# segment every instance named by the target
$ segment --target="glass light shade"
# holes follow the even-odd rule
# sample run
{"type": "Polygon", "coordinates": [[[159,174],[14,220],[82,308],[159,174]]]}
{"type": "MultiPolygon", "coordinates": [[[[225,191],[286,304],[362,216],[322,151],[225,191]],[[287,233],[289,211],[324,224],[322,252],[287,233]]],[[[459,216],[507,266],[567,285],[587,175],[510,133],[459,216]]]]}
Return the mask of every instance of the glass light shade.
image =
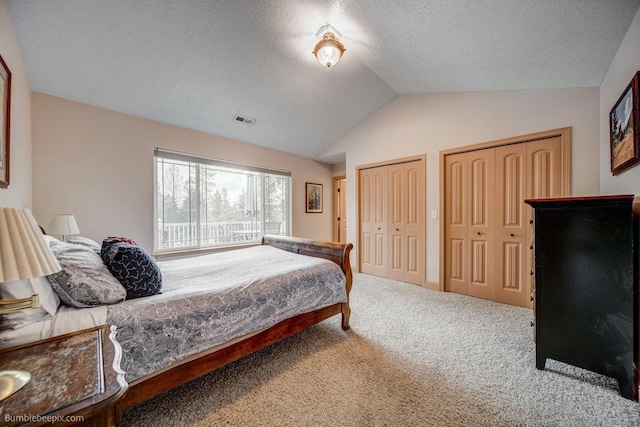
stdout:
{"type": "Polygon", "coordinates": [[[316,44],[313,52],[317,59],[323,66],[330,67],[336,64],[340,59],[346,50],[345,48],[334,35],[333,33],[328,32],[323,35],[322,39],[316,44]]]}
{"type": "Polygon", "coordinates": [[[44,241],[41,231],[29,209],[11,208],[0,208],[0,282],[8,282],[44,276],[59,272],[61,268],[56,258],[44,241]]]}

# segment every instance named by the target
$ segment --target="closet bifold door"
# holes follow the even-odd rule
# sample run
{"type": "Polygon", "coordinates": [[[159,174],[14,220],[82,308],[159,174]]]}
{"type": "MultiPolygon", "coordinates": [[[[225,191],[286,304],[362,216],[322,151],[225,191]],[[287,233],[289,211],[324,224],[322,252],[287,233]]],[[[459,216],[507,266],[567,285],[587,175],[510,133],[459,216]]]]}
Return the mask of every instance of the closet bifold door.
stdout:
{"type": "Polygon", "coordinates": [[[387,247],[388,243],[387,236],[387,206],[388,202],[387,181],[388,166],[360,170],[360,198],[361,220],[361,234],[360,238],[361,250],[361,272],[370,274],[387,277],[387,262],[388,252],[387,247]]]}
{"type": "Polygon", "coordinates": [[[496,270],[496,301],[527,307],[533,307],[532,295],[535,280],[534,273],[532,251],[533,241],[533,220],[531,207],[524,204],[525,199],[561,197],[561,149],[560,138],[556,137],[496,148],[496,200],[498,224],[496,235],[496,247],[495,251],[497,259],[496,270]]]}
{"type": "Polygon", "coordinates": [[[389,222],[388,226],[389,244],[389,264],[388,277],[392,279],[403,281],[405,280],[405,270],[407,262],[407,253],[405,233],[407,195],[404,193],[407,185],[407,178],[403,164],[389,165],[388,177],[389,181],[389,222]]]}
{"type": "Polygon", "coordinates": [[[467,153],[447,155],[445,165],[445,214],[446,234],[445,249],[446,253],[445,272],[445,290],[463,294],[467,294],[468,288],[468,271],[466,266],[468,261],[467,226],[467,153]]]}
{"type": "Polygon", "coordinates": [[[389,218],[388,223],[389,248],[388,277],[394,279],[416,284],[423,285],[425,280],[424,243],[424,216],[425,212],[424,189],[424,166],[422,160],[391,165],[388,167],[389,193],[389,218]]]}
{"type": "Polygon", "coordinates": [[[568,197],[570,190],[571,162],[569,128],[564,128],[525,136],[441,152],[441,202],[444,210],[441,224],[443,237],[441,241],[442,252],[441,275],[444,290],[525,307],[533,307],[535,300],[535,270],[533,254],[534,244],[532,209],[524,203],[525,199],[568,197]]]}
{"type": "Polygon", "coordinates": [[[526,191],[527,174],[526,167],[526,144],[515,144],[496,148],[496,213],[497,221],[495,254],[496,252],[496,271],[500,273],[496,274],[495,301],[516,305],[524,306],[528,292],[526,284],[526,275],[528,271],[525,266],[526,253],[525,243],[527,239],[527,220],[524,202],[526,191]]]}
{"type": "Polygon", "coordinates": [[[467,157],[468,169],[468,208],[467,212],[468,226],[467,240],[469,245],[469,258],[467,263],[469,275],[468,295],[489,299],[494,299],[494,282],[495,224],[496,220],[494,196],[495,176],[495,149],[486,149],[469,152],[467,157]]]}
{"type": "Polygon", "coordinates": [[[445,290],[487,299],[494,299],[495,239],[496,206],[493,199],[495,183],[495,149],[485,149],[447,156],[446,163],[446,244],[447,252],[445,290]]]}
{"type": "MultiPolygon", "coordinates": [[[[561,141],[560,136],[527,143],[527,199],[556,198],[564,196],[562,188],[561,141]]],[[[527,295],[525,297],[525,306],[530,308],[534,306],[535,281],[534,248],[533,217],[533,208],[525,204],[525,209],[527,217],[526,264],[527,295]]]]}
{"type": "Polygon", "coordinates": [[[406,197],[405,234],[407,261],[405,271],[405,281],[422,286],[426,282],[425,221],[426,202],[425,198],[426,166],[424,161],[417,161],[404,164],[404,171],[406,178],[406,188],[404,192],[406,197]]]}

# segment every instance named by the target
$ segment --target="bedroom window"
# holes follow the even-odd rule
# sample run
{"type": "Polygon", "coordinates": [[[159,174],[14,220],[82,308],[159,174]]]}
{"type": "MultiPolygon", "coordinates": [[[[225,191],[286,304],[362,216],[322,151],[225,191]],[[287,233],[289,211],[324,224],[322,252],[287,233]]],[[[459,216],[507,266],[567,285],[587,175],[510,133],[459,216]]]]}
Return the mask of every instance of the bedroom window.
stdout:
{"type": "Polygon", "coordinates": [[[159,252],[259,242],[263,234],[290,235],[290,195],[291,179],[290,172],[273,170],[157,149],[155,153],[156,197],[156,237],[155,250],[159,252]]]}

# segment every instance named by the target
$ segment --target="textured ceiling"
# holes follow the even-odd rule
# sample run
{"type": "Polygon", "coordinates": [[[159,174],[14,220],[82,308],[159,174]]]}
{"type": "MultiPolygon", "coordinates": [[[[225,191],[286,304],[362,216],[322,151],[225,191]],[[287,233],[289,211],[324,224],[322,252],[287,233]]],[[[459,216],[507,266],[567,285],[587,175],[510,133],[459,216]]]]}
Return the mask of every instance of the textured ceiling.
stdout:
{"type": "MultiPolygon", "coordinates": [[[[9,5],[26,62],[31,88],[35,91],[305,156],[315,159],[347,132],[399,94],[516,89],[599,86],[639,5],[640,0],[260,0],[195,1],[189,0],[12,0],[9,5]],[[330,69],[322,68],[311,54],[319,27],[328,23],[339,30],[347,50],[342,60],[330,69]],[[235,113],[257,120],[251,127],[233,121],[235,113]]],[[[338,156],[324,161],[340,161],[338,156]]]]}

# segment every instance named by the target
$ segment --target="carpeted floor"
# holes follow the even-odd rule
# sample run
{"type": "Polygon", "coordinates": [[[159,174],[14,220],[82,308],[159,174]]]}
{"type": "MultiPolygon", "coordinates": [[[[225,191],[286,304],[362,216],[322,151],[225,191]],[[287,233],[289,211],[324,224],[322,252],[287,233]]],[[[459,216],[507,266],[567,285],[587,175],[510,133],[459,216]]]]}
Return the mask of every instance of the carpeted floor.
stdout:
{"type": "Polygon", "coordinates": [[[640,405],[619,396],[616,381],[550,360],[545,371],[535,369],[535,346],[531,338],[531,310],[449,293],[430,291],[417,286],[357,273],[352,294],[352,329],[346,333],[341,330],[339,316],[327,320],[299,334],[125,412],[122,426],[528,426],[640,426],[640,405]]]}

